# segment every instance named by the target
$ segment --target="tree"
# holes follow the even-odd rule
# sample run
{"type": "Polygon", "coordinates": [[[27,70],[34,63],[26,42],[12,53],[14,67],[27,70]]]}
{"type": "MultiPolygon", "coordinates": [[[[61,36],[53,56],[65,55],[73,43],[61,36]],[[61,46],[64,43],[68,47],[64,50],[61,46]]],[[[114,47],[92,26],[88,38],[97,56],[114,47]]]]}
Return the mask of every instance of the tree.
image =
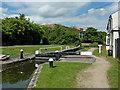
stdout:
{"type": "Polygon", "coordinates": [[[25,19],[25,15],[24,14],[20,14],[20,16],[18,17],[13,18],[9,18],[3,19],[2,24],[2,37],[3,45],[18,45],[33,44],[39,44],[40,40],[41,39],[44,32],[38,24],[31,23],[30,21],[25,19]]]}
{"type": "Polygon", "coordinates": [[[45,35],[47,38],[50,44],[62,44],[60,45],[68,44],[72,44],[76,45],[81,44],[81,40],[80,40],[77,30],[75,28],[71,28],[56,24],[53,30],[51,30],[53,29],[45,26],[44,28],[46,28],[45,31],[45,35]],[[49,34],[49,38],[48,36],[49,34]]]}
{"type": "Polygon", "coordinates": [[[87,30],[83,32],[84,36],[83,40],[81,41],[89,43],[98,42],[100,44],[104,44],[105,40],[106,34],[105,32],[97,31],[98,30],[92,27],[90,27],[86,29],[87,30]]]}

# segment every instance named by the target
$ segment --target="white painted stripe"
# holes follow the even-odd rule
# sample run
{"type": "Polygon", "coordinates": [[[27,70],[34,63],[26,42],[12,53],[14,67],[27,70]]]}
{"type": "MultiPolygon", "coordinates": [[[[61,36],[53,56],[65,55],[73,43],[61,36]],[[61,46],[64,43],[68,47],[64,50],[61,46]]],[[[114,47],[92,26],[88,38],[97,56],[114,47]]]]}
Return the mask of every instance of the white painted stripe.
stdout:
{"type": "Polygon", "coordinates": [[[80,56],[81,55],[92,55],[92,52],[81,52],[80,56]]]}

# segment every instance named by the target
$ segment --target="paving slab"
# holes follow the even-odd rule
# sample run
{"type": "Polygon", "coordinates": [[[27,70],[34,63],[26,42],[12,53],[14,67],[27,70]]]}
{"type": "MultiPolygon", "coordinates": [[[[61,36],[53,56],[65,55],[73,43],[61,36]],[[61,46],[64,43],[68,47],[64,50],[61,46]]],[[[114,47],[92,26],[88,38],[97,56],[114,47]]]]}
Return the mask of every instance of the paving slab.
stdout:
{"type": "Polygon", "coordinates": [[[74,62],[87,63],[94,63],[95,62],[95,58],[91,56],[89,56],[83,55],[85,56],[81,55],[65,55],[67,56],[63,56],[60,60],[60,62],[74,62]]]}

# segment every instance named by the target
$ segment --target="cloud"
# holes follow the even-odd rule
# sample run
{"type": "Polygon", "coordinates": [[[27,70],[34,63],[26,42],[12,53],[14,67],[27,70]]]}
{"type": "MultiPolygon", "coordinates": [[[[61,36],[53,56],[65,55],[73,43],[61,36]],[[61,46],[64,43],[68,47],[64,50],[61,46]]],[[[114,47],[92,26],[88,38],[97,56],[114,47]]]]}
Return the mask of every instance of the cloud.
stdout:
{"type": "Polygon", "coordinates": [[[39,15],[45,18],[53,17],[57,17],[64,16],[66,13],[66,9],[65,8],[61,8],[57,9],[51,6],[47,5],[40,7],[38,10],[39,15]]]}
{"type": "Polygon", "coordinates": [[[8,10],[8,8],[1,8],[0,6],[0,11],[3,12],[7,12],[8,10]]]}
{"type": "Polygon", "coordinates": [[[106,10],[104,8],[96,9],[92,8],[88,10],[88,14],[93,15],[100,15],[101,16],[105,15],[106,10]]]}
{"type": "Polygon", "coordinates": [[[6,2],[5,4],[10,7],[15,8],[20,8],[24,6],[24,2],[6,2]]]}
{"type": "Polygon", "coordinates": [[[94,2],[119,2],[119,0],[4,0],[4,2],[91,2],[89,1],[94,2]]]}
{"type": "Polygon", "coordinates": [[[0,18],[4,19],[5,18],[9,18],[19,16],[18,14],[13,14],[11,15],[5,14],[3,13],[1,18],[0,16],[0,18]]]}
{"type": "Polygon", "coordinates": [[[118,4],[119,3],[115,2],[114,3],[109,6],[108,6],[104,8],[96,9],[92,8],[88,10],[88,14],[93,15],[99,15],[103,16],[107,14],[110,14],[118,10],[118,4]]]}
{"type": "MultiPolygon", "coordinates": [[[[89,5],[89,2],[84,2],[76,3],[74,2],[70,3],[62,2],[56,3],[58,2],[51,3],[47,2],[43,3],[45,2],[38,3],[34,2],[25,2],[19,3],[15,2],[17,3],[4,3],[10,7],[16,8],[15,13],[24,13],[26,16],[26,18],[31,18],[31,21],[34,21],[35,23],[42,24],[44,23],[49,24],[59,24],[70,25],[74,25],[78,27],[84,27],[82,28],[90,27],[94,27],[98,29],[105,30],[107,22],[106,15],[106,14],[110,14],[112,12],[116,10],[116,3],[113,3],[113,4],[109,6],[104,8],[100,8],[98,9],[92,8],[88,10],[88,13],[84,13],[81,15],[76,16],[72,16],[72,15],[77,14],[79,10],[80,10],[86,6],[89,5]],[[100,16],[104,18],[102,20],[100,17],[100,16]]],[[[13,14],[9,15],[10,14],[4,14],[3,12],[3,17],[13,17],[18,16],[17,14],[13,14]]],[[[11,12],[10,10],[9,12],[11,12]]]]}

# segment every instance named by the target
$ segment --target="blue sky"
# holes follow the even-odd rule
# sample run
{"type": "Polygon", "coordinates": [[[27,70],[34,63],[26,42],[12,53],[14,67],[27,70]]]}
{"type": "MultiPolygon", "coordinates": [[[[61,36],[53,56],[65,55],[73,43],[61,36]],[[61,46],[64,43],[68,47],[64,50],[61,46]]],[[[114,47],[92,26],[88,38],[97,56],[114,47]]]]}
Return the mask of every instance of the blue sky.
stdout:
{"type": "Polygon", "coordinates": [[[117,11],[117,2],[17,2],[13,1],[15,2],[2,2],[2,7],[0,7],[0,10],[2,10],[2,17],[0,18],[10,17],[14,17],[19,15],[19,13],[24,13],[26,17],[32,19],[30,20],[35,22],[33,23],[42,24],[60,24],[68,26],[75,26],[79,28],[84,28],[84,29],[88,27],[92,27],[96,28],[101,31],[106,31],[106,27],[109,15],[117,11]]]}

